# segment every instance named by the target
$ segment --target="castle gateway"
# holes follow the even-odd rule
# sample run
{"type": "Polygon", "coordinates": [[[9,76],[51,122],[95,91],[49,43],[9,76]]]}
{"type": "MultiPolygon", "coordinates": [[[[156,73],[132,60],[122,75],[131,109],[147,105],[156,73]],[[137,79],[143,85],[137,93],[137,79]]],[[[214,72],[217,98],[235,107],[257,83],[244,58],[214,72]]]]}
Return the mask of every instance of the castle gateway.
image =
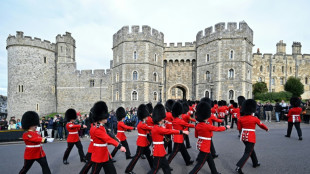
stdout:
{"type": "Polygon", "coordinates": [[[250,98],[252,97],[252,82],[258,81],[256,76],[252,78],[253,60],[261,65],[254,64],[255,75],[268,77],[258,71],[256,67],[265,66],[263,59],[267,56],[252,55],[253,39],[253,30],[244,22],[238,23],[219,23],[212,27],[207,28],[203,31],[199,31],[194,42],[164,44],[164,34],[148,26],[141,26],[123,27],[113,35],[113,59],[110,63],[110,69],[90,70],[77,70],[75,55],[75,40],[67,31],[65,35],[57,35],[55,43],[23,35],[23,32],[17,32],[16,36],[8,36],[7,41],[8,63],[8,115],[20,118],[25,111],[32,110],[36,111],[41,115],[57,112],[63,113],[70,107],[82,112],[88,112],[94,103],[99,100],[106,101],[110,110],[115,109],[120,106],[129,107],[136,107],[140,104],[150,102],[154,104],[160,101],[164,102],[168,99],[184,99],[195,100],[206,96],[217,100],[222,99],[226,100],[235,99],[240,95],[250,98]]]}

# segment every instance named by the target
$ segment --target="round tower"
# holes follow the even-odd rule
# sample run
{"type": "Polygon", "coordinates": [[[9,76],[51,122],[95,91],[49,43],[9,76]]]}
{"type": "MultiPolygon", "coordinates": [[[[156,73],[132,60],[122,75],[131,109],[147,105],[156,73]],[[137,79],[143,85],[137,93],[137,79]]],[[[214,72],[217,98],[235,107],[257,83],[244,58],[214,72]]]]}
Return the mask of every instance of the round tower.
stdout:
{"type": "Polygon", "coordinates": [[[139,104],[147,102],[157,103],[161,100],[163,77],[163,62],[164,40],[164,34],[148,26],[142,26],[142,32],[139,26],[132,26],[129,32],[129,26],[123,26],[117,33],[113,35],[113,62],[112,85],[112,108],[116,109],[118,106],[137,107],[139,104]]]}
{"type": "Polygon", "coordinates": [[[28,36],[24,36],[22,32],[18,31],[16,36],[9,36],[7,39],[8,67],[8,115],[16,117],[20,119],[23,113],[30,110],[38,112],[39,115],[43,115],[55,112],[56,110],[55,78],[55,45],[46,40],[42,41],[38,38],[33,39],[28,36]]]}
{"type": "Polygon", "coordinates": [[[237,23],[227,23],[227,28],[225,28],[225,23],[219,23],[215,25],[215,31],[213,31],[213,27],[206,28],[203,35],[203,31],[198,32],[196,39],[197,61],[196,90],[196,98],[207,97],[219,100],[219,99],[228,100],[232,99],[236,100],[238,96],[242,95],[248,98],[252,98],[252,85],[251,81],[252,67],[252,63],[253,31],[245,22],[239,22],[239,28],[237,28],[237,23]]]}

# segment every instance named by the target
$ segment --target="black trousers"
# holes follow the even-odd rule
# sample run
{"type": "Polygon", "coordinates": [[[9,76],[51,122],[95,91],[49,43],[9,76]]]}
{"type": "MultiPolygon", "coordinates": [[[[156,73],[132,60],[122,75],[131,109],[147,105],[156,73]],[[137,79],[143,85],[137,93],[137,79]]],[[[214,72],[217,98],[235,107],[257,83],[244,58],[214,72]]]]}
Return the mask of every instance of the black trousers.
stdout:
{"type": "Polygon", "coordinates": [[[91,174],[99,174],[102,167],[104,170],[105,174],[115,174],[117,173],[114,165],[112,161],[111,160],[110,158],[109,161],[101,163],[94,163],[93,161],[91,174]]]}
{"type": "Polygon", "coordinates": [[[309,119],[310,115],[304,115],[304,122],[308,124],[309,124],[309,119]]]}
{"type": "Polygon", "coordinates": [[[291,134],[292,128],[294,124],[297,131],[299,137],[302,137],[302,132],[300,128],[300,122],[294,122],[296,123],[290,122],[288,122],[287,136],[290,136],[291,134]]]}
{"type": "Polygon", "coordinates": [[[241,168],[242,168],[248,159],[250,156],[253,164],[254,165],[258,164],[258,162],[255,151],[254,150],[255,143],[245,142],[246,141],[242,142],[245,144],[245,149],[244,153],[242,157],[238,162],[236,165],[241,168]]]}
{"type": "Polygon", "coordinates": [[[201,168],[202,168],[206,161],[207,161],[212,174],[218,174],[217,170],[215,166],[215,163],[214,163],[212,155],[209,153],[207,153],[200,151],[197,158],[197,163],[193,169],[191,170],[189,174],[197,174],[201,168]]]}
{"type": "Polygon", "coordinates": [[[92,153],[89,153],[89,151],[86,155],[86,159],[87,161],[84,166],[80,172],[80,174],[87,174],[90,169],[92,166],[93,162],[91,160],[92,153]]]}
{"type": "Polygon", "coordinates": [[[184,143],[174,143],[174,145],[173,150],[168,159],[169,165],[173,159],[179,151],[180,151],[183,158],[186,164],[189,164],[190,162],[191,157],[190,156],[188,153],[187,149],[185,147],[184,143]]]}
{"type": "Polygon", "coordinates": [[[190,146],[189,136],[185,134],[183,134],[185,143],[186,144],[186,148],[189,148],[190,146]]]}
{"type": "Polygon", "coordinates": [[[237,118],[232,118],[231,127],[232,129],[235,122],[236,126],[237,124],[237,118]]]}
{"type": "Polygon", "coordinates": [[[153,165],[153,159],[151,155],[151,152],[148,146],[144,147],[137,146],[137,150],[135,155],[131,161],[128,165],[125,171],[125,173],[128,173],[132,171],[140,157],[141,157],[142,154],[145,154],[146,157],[150,166],[151,169],[153,165]]]}
{"type": "Polygon", "coordinates": [[[224,122],[226,126],[227,124],[227,116],[223,117],[225,118],[219,118],[224,121],[220,123],[219,121],[218,123],[218,127],[223,126],[224,126],[224,122]]]}
{"type": "MultiPolygon", "coordinates": [[[[127,158],[129,158],[131,155],[130,150],[128,145],[127,140],[123,140],[125,141],[121,141],[122,147],[123,145],[126,149],[126,153],[125,151],[126,157],[127,158]]],[[[118,151],[119,149],[116,147],[115,147],[111,154],[112,157],[114,157],[118,151]]]]}
{"type": "Polygon", "coordinates": [[[216,153],[213,143],[213,141],[211,138],[211,145],[210,150],[212,157],[215,157],[216,153]]]}
{"type": "Polygon", "coordinates": [[[172,142],[171,135],[164,135],[166,136],[164,137],[169,139],[169,141],[164,140],[166,141],[164,141],[164,144],[165,150],[168,146],[168,153],[169,155],[172,151],[172,142]]]}
{"type": "Polygon", "coordinates": [[[150,174],[156,174],[161,167],[162,169],[164,174],[171,174],[171,172],[169,164],[166,158],[167,157],[154,157],[153,167],[151,171],[147,173],[150,174]]]}
{"type": "Polygon", "coordinates": [[[85,159],[85,155],[83,151],[83,147],[80,141],[76,142],[68,142],[67,144],[67,148],[64,154],[63,159],[63,160],[67,160],[72,149],[75,144],[78,149],[78,152],[80,157],[80,161],[81,160],[85,159]]]}
{"type": "Polygon", "coordinates": [[[40,165],[42,168],[42,173],[45,174],[51,174],[51,172],[48,165],[46,158],[47,157],[43,157],[38,159],[26,160],[25,158],[24,162],[24,166],[23,167],[19,173],[20,174],[26,174],[33,164],[35,160],[36,161],[40,164],[40,165]]]}

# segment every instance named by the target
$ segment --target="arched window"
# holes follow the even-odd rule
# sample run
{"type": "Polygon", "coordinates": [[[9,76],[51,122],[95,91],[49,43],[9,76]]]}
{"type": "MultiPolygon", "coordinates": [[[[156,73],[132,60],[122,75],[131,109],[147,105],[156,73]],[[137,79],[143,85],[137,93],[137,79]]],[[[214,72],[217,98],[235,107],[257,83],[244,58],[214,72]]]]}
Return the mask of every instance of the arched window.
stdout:
{"type": "Polygon", "coordinates": [[[47,59],[48,58],[44,57],[44,63],[47,63],[47,59]]]}
{"type": "Polygon", "coordinates": [[[272,78],[271,80],[271,84],[274,85],[275,85],[275,78],[272,78]]]}
{"type": "Polygon", "coordinates": [[[206,74],[206,80],[209,81],[211,80],[211,75],[209,71],[207,71],[206,74]]]}
{"type": "Polygon", "coordinates": [[[250,70],[248,68],[247,74],[247,78],[250,79],[251,73],[250,75],[250,70]]]}
{"type": "Polygon", "coordinates": [[[305,77],[305,84],[308,84],[308,79],[309,78],[305,77]]]}
{"type": "Polygon", "coordinates": [[[157,62],[157,54],[155,54],[154,57],[154,62],[157,62]]]}
{"type": "Polygon", "coordinates": [[[258,79],[258,82],[262,82],[262,78],[260,76],[258,79]]]}
{"type": "Polygon", "coordinates": [[[94,87],[95,83],[94,80],[90,80],[90,87],[94,87]]]}
{"type": "Polygon", "coordinates": [[[269,67],[268,65],[266,71],[267,69],[267,73],[269,73],[270,69],[269,71],[269,67]]]}
{"type": "Polygon", "coordinates": [[[280,79],[280,84],[283,85],[284,83],[284,78],[282,76],[280,79]]]}
{"type": "Polygon", "coordinates": [[[117,91],[116,93],[115,100],[118,101],[119,99],[119,92],[117,91]]]}
{"type": "Polygon", "coordinates": [[[157,80],[157,75],[156,71],[153,75],[153,78],[154,82],[157,82],[158,78],[157,80]]]}
{"type": "Polygon", "coordinates": [[[284,73],[284,66],[282,66],[282,73],[284,73]]]}
{"type": "Polygon", "coordinates": [[[206,54],[206,62],[209,62],[210,60],[210,55],[208,54],[206,54]]]}
{"type": "Polygon", "coordinates": [[[119,82],[119,74],[117,73],[115,78],[116,82],[119,82]]]}
{"type": "Polygon", "coordinates": [[[290,67],[290,73],[292,73],[292,67],[290,67]]]}
{"type": "Polygon", "coordinates": [[[261,64],[260,68],[260,72],[263,72],[263,66],[261,64]]]}
{"type": "Polygon", "coordinates": [[[157,101],[157,92],[154,92],[153,95],[153,100],[157,101]]]}
{"type": "Polygon", "coordinates": [[[137,58],[137,53],[138,52],[134,51],[133,56],[134,60],[138,59],[137,58]]]}
{"type": "Polygon", "coordinates": [[[229,99],[232,100],[234,99],[234,91],[233,90],[229,90],[229,99]]]}
{"type": "Polygon", "coordinates": [[[133,74],[133,80],[138,80],[138,75],[137,71],[134,71],[133,74]]]}
{"type": "Polygon", "coordinates": [[[205,97],[211,98],[210,97],[209,91],[205,91],[205,97]]]}
{"type": "Polygon", "coordinates": [[[138,99],[138,93],[135,91],[133,91],[132,94],[132,99],[133,101],[137,101],[138,99]]]}
{"type": "Polygon", "coordinates": [[[273,66],[273,72],[275,72],[275,66],[273,66]]]}
{"type": "Polygon", "coordinates": [[[230,69],[228,75],[228,77],[232,79],[233,77],[234,79],[234,70],[232,69],[230,69]]]}
{"type": "Polygon", "coordinates": [[[232,50],[230,50],[229,59],[233,59],[234,57],[234,51],[232,50]]]}

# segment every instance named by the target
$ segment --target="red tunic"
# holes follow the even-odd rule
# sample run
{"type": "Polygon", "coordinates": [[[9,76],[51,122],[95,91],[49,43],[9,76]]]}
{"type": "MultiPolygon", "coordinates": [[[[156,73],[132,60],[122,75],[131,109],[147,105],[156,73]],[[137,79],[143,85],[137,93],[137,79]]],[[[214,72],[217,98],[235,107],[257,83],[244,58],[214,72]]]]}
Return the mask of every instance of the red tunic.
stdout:
{"type": "Polygon", "coordinates": [[[213,126],[204,122],[201,122],[197,124],[195,128],[195,137],[198,138],[197,145],[197,149],[201,151],[206,153],[210,153],[211,141],[211,139],[213,135],[213,131],[225,131],[226,129],[226,128],[222,126],[220,127],[213,126]]]}
{"type": "Polygon", "coordinates": [[[300,122],[301,121],[300,117],[301,111],[302,113],[302,108],[298,107],[293,107],[295,108],[291,108],[288,113],[287,115],[288,119],[288,122],[294,122],[292,123],[296,122],[300,122]]]}
{"type": "Polygon", "coordinates": [[[214,107],[217,111],[218,107],[218,104],[214,104],[214,107]]]}
{"type": "Polygon", "coordinates": [[[96,130],[96,125],[94,125],[92,124],[89,132],[90,136],[90,143],[88,149],[88,153],[92,153],[93,151],[93,141],[92,137],[95,135],[93,135],[95,128],[96,130]]]}
{"type": "Polygon", "coordinates": [[[166,112],[166,119],[165,117],[166,122],[165,127],[168,129],[172,129],[172,122],[174,118],[173,117],[171,112],[166,112]]]}
{"type": "Polygon", "coordinates": [[[126,140],[125,131],[128,130],[132,130],[135,128],[130,126],[124,125],[126,124],[122,121],[119,121],[117,127],[117,133],[116,137],[121,141],[122,141],[126,140]]]}
{"type": "Polygon", "coordinates": [[[234,108],[233,107],[232,111],[231,115],[232,113],[232,118],[236,118],[239,119],[240,117],[240,108],[234,108]]]}
{"type": "Polygon", "coordinates": [[[218,118],[222,119],[225,118],[226,112],[226,108],[222,106],[223,107],[218,108],[218,118]]]}
{"type": "MultiPolygon", "coordinates": [[[[196,126],[192,124],[190,124],[181,119],[177,117],[178,118],[174,118],[173,123],[172,121],[173,129],[178,130],[186,130],[184,129],[190,127],[193,128],[196,126]]],[[[173,141],[176,143],[183,143],[184,139],[183,134],[176,134],[174,135],[173,136],[173,141]]]]}
{"type": "Polygon", "coordinates": [[[93,137],[92,137],[94,145],[92,154],[91,159],[92,162],[99,163],[107,162],[109,159],[109,157],[112,158],[108,150],[107,144],[110,144],[116,147],[120,144],[119,143],[108,135],[105,130],[104,126],[99,126],[101,127],[96,127],[93,132],[93,137]]]}
{"type": "Polygon", "coordinates": [[[147,133],[151,131],[152,129],[152,127],[150,127],[145,123],[141,121],[137,126],[138,131],[138,135],[137,142],[136,141],[137,146],[144,147],[148,146],[150,144],[147,138],[147,133]]]}
{"type": "Polygon", "coordinates": [[[154,124],[152,118],[153,117],[148,116],[146,120],[147,125],[150,126],[154,126],[154,124]]]}
{"type": "Polygon", "coordinates": [[[237,123],[238,130],[242,132],[241,133],[240,139],[241,141],[245,141],[253,143],[256,143],[256,139],[255,128],[257,124],[261,129],[268,130],[268,127],[261,122],[257,117],[251,115],[247,115],[245,116],[240,117],[237,123]]]}
{"type": "Polygon", "coordinates": [[[36,132],[34,131],[28,131],[23,134],[23,139],[26,145],[25,151],[24,154],[24,159],[28,160],[37,159],[41,158],[46,156],[41,143],[43,138],[36,132]]]}
{"type": "Polygon", "coordinates": [[[82,125],[75,125],[74,123],[70,122],[69,121],[66,125],[67,131],[68,129],[68,133],[67,142],[73,143],[71,142],[76,142],[80,141],[78,131],[80,130],[81,126],[82,125]]]}
{"type": "Polygon", "coordinates": [[[153,147],[153,156],[158,157],[164,157],[166,155],[165,146],[164,148],[164,143],[163,138],[164,140],[164,135],[171,134],[179,134],[179,131],[177,130],[173,130],[164,128],[158,125],[154,125],[151,132],[152,133],[153,147]]]}
{"type": "Polygon", "coordinates": [[[231,113],[232,109],[234,108],[232,104],[227,108],[229,109],[229,113],[231,113]]]}
{"type": "MultiPolygon", "coordinates": [[[[208,120],[209,124],[212,125],[213,125],[213,121],[216,122],[221,123],[224,121],[222,119],[218,119],[217,116],[216,118],[214,114],[211,114],[211,115],[208,120]]],[[[213,132],[211,132],[211,138],[213,136],[213,132]]]]}

